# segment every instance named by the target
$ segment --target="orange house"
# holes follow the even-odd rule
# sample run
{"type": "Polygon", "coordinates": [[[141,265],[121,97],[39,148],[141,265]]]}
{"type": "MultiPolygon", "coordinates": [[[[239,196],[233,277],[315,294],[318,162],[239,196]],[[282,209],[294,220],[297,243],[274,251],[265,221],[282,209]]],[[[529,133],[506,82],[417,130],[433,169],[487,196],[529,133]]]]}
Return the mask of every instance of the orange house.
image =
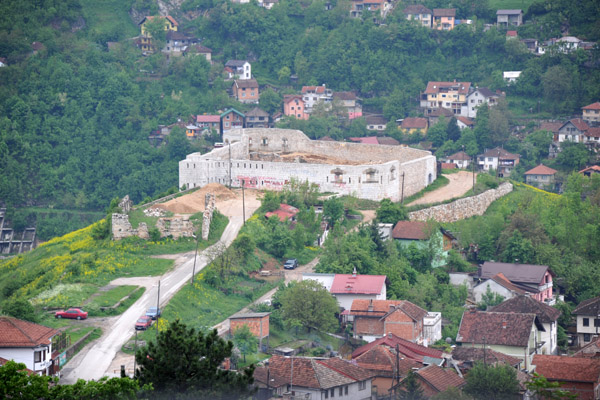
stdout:
{"type": "Polygon", "coordinates": [[[298,119],[307,120],[309,119],[309,114],[305,112],[305,104],[301,95],[284,95],[284,115],[288,116],[292,116],[298,119]]]}
{"type": "Polygon", "coordinates": [[[452,30],[455,26],[455,21],[456,9],[433,9],[433,21],[432,28],[439,30],[452,30]]]}

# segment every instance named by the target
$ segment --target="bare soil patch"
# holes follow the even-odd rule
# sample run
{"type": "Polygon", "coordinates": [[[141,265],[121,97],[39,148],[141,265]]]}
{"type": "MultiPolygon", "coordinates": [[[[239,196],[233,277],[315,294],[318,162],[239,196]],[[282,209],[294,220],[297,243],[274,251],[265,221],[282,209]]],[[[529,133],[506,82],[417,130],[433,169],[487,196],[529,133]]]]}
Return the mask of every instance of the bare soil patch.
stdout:
{"type": "Polygon", "coordinates": [[[205,197],[207,193],[213,193],[216,197],[216,201],[219,202],[235,199],[237,198],[236,193],[221,184],[215,183],[211,183],[194,192],[168,201],[164,203],[153,205],[152,208],[160,208],[178,214],[192,214],[204,211],[205,207],[205,197]]]}

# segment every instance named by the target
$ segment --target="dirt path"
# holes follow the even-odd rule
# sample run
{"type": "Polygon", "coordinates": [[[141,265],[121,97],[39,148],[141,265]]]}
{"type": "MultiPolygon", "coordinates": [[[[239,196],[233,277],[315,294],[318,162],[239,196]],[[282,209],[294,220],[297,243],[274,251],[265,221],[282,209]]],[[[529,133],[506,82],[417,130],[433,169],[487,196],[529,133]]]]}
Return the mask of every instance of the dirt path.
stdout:
{"type": "Polygon", "coordinates": [[[473,173],[468,171],[459,171],[458,173],[443,175],[451,181],[445,186],[431,192],[425,194],[423,197],[416,200],[406,205],[409,206],[423,204],[432,204],[460,197],[473,188],[473,173]]]}

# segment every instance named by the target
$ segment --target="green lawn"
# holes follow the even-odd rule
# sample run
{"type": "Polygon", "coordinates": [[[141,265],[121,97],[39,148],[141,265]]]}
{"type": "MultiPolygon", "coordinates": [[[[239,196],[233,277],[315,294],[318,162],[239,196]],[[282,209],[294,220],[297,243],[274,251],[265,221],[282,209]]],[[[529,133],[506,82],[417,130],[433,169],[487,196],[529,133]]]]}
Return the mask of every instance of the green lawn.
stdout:
{"type": "Polygon", "coordinates": [[[84,308],[88,312],[90,317],[101,316],[106,316],[119,315],[129,308],[144,292],[146,288],[135,286],[127,285],[125,286],[118,286],[102,293],[98,296],[92,298],[91,302],[85,305],[84,308]],[[119,304],[116,308],[110,308],[117,304],[118,302],[119,304]],[[123,301],[119,303],[122,299],[123,301]]]}
{"type": "Polygon", "coordinates": [[[139,35],[140,31],[136,24],[140,21],[132,21],[128,13],[134,1],[130,0],[81,0],[82,11],[86,22],[86,30],[89,34],[91,40],[104,44],[107,41],[117,41],[139,35]]]}

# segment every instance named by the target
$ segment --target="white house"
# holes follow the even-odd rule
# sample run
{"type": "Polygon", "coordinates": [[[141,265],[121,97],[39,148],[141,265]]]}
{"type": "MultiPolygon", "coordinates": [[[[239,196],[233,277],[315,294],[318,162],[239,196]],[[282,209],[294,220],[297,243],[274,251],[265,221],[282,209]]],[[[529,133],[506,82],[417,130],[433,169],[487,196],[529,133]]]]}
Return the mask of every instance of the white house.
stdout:
{"type": "Polygon", "coordinates": [[[501,296],[505,299],[510,299],[518,295],[525,294],[525,291],[515,286],[501,273],[500,273],[480,283],[473,288],[473,296],[477,303],[482,302],[484,296],[487,292],[501,296]]]}
{"type": "Polygon", "coordinates": [[[248,61],[244,60],[228,60],[225,65],[226,69],[228,68],[233,72],[228,72],[230,79],[237,76],[239,80],[246,80],[252,78],[251,65],[248,61]]]}
{"type": "Polygon", "coordinates": [[[507,84],[511,84],[517,81],[520,76],[522,72],[523,71],[504,71],[503,74],[503,78],[506,83],[507,81],[507,84]]]}
{"type": "Polygon", "coordinates": [[[573,310],[572,314],[577,316],[577,328],[578,346],[584,346],[588,344],[596,338],[600,336],[600,297],[595,297],[582,302],[573,310]]]}
{"type": "Polygon", "coordinates": [[[353,274],[321,274],[311,273],[303,274],[302,280],[310,279],[317,280],[337,299],[339,306],[345,310],[350,310],[353,301],[357,299],[378,300],[386,300],[386,283],[387,277],[384,275],[358,275],[355,270],[353,274]]]}
{"type": "Polygon", "coordinates": [[[447,163],[452,163],[456,164],[458,168],[462,168],[464,169],[468,168],[472,160],[472,157],[471,157],[463,151],[461,151],[447,157],[446,160],[447,163]]]}
{"type": "Polygon", "coordinates": [[[305,111],[308,112],[312,111],[312,109],[317,103],[322,102],[328,104],[333,101],[333,90],[326,88],[325,83],[321,86],[303,86],[301,90],[302,96],[305,106],[305,111]]]}
{"type": "Polygon", "coordinates": [[[423,332],[424,346],[428,347],[427,346],[436,342],[442,338],[442,316],[441,312],[428,312],[426,316],[423,319],[423,332]]]}
{"type": "Polygon", "coordinates": [[[476,88],[473,92],[470,92],[467,97],[467,102],[466,109],[461,109],[461,115],[470,118],[475,118],[477,114],[477,108],[482,105],[486,104],[490,107],[495,106],[503,95],[495,92],[485,87],[476,88]]]}
{"type": "Polygon", "coordinates": [[[496,170],[499,176],[509,176],[511,172],[518,164],[520,159],[520,155],[510,153],[502,148],[498,147],[485,152],[478,156],[478,164],[479,168],[485,171],[496,170]]]}
{"type": "Polygon", "coordinates": [[[52,338],[59,333],[57,330],[44,326],[10,317],[0,316],[0,357],[9,360],[25,364],[27,369],[39,375],[50,375],[53,363],[52,356],[52,338]]]}
{"type": "Polygon", "coordinates": [[[542,354],[558,354],[557,337],[557,321],[561,313],[559,310],[544,303],[534,299],[526,295],[519,295],[509,299],[494,307],[491,311],[498,312],[505,312],[527,314],[525,313],[535,314],[544,327],[544,331],[539,332],[542,345],[541,350],[542,354]]]}

